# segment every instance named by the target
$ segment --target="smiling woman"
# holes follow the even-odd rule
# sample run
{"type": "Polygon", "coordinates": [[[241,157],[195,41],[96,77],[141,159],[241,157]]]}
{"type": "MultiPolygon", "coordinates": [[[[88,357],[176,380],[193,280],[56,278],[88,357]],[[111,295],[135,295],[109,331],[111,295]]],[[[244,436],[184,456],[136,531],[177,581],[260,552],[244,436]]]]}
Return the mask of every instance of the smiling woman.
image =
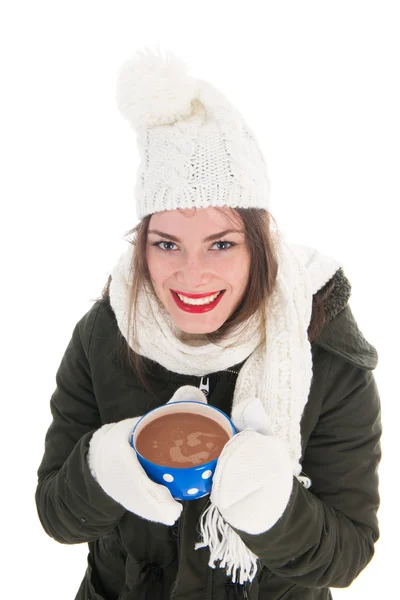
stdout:
{"type": "Polygon", "coordinates": [[[379,532],[376,514],[379,504],[377,469],[380,458],[380,403],[372,371],[377,363],[377,352],[361,335],[349,308],[350,285],[338,260],[315,249],[288,243],[270,214],[268,171],[256,138],[232,104],[211,84],[188,76],[185,64],[176,57],[139,53],[121,69],[117,99],[120,110],[137,132],[141,160],[135,192],[138,224],[130,233],[134,236],[116,264],[98,301],[77,324],[56,377],[57,387],[51,400],[53,419],[46,438],[45,454],[38,471],[36,501],[41,521],[47,533],[62,543],[89,543],[88,567],[76,600],[95,598],[106,600],[151,598],[155,600],[249,598],[256,600],[296,597],[305,600],[330,600],[329,586],[347,587],[371,559],[379,532]],[[225,443],[212,473],[210,497],[195,497],[200,488],[191,486],[182,505],[169,488],[148,477],[129,441],[137,422],[152,409],[183,400],[211,405],[230,416],[237,433],[225,443]]]}

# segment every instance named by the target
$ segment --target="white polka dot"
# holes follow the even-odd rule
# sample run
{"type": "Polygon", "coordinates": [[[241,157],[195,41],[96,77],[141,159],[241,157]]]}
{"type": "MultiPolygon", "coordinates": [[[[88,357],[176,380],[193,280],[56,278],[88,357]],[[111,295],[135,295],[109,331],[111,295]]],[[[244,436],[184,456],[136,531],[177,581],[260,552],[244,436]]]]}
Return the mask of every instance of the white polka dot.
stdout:
{"type": "Polygon", "coordinates": [[[187,491],[187,492],[189,495],[193,495],[199,492],[200,491],[196,488],[192,488],[187,491]]]}
{"type": "Polygon", "coordinates": [[[212,472],[211,470],[207,470],[202,473],[202,477],[203,479],[207,479],[211,477],[212,476],[212,472]]]}
{"type": "Polygon", "coordinates": [[[168,473],[163,475],[163,479],[168,482],[170,482],[174,481],[174,477],[170,474],[169,475],[168,473]]]}

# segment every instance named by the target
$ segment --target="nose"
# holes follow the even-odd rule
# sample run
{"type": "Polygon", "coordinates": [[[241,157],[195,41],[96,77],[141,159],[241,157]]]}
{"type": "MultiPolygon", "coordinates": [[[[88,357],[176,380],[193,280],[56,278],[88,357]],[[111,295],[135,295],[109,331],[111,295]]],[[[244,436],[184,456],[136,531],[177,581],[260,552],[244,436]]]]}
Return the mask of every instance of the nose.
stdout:
{"type": "Polygon", "coordinates": [[[176,275],[177,280],[181,285],[185,287],[186,291],[194,291],[208,285],[211,280],[212,276],[207,267],[206,261],[200,256],[196,255],[193,255],[183,258],[176,275]]]}

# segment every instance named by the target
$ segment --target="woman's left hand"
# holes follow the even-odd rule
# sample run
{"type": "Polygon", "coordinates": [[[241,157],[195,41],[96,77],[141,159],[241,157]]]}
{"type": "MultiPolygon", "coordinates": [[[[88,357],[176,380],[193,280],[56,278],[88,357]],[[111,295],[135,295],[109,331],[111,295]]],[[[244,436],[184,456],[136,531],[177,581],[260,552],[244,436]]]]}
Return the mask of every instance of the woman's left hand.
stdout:
{"type": "Polygon", "coordinates": [[[283,440],[273,435],[265,435],[248,428],[233,437],[225,446],[219,458],[213,479],[213,485],[211,493],[211,501],[219,510],[224,519],[235,528],[253,534],[258,534],[269,530],[281,517],[289,501],[293,485],[293,475],[292,464],[288,449],[283,440]]]}

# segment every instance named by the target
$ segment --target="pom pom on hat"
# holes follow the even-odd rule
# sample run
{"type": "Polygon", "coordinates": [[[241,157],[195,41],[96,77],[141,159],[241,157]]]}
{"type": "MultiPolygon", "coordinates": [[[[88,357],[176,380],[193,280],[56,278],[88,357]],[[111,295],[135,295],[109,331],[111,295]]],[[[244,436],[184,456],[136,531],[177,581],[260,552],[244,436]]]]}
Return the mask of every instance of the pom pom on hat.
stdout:
{"type": "Polygon", "coordinates": [[[182,60],[169,51],[164,58],[159,50],[155,51],[145,48],[123,64],[118,74],[116,99],[118,108],[123,116],[129,121],[135,130],[166,124],[170,124],[188,117],[192,112],[192,102],[196,97],[199,81],[192,77],[187,75],[188,67],[182,60]]]}
{"type": "Polygon", "coordinates": [[[120,112],[135,131],[140,160],[136,173],[135,195],[137,216],[139,220],[150,214],[181,208],[233,207],[269,209],[269,183],[265,162],[255,137],[239,113],[222,93],[207,81],[188,75],[188,65],[170,51],[146,48],[139,50],[121,66],[117,78],[116,103],[120,112]]]}

